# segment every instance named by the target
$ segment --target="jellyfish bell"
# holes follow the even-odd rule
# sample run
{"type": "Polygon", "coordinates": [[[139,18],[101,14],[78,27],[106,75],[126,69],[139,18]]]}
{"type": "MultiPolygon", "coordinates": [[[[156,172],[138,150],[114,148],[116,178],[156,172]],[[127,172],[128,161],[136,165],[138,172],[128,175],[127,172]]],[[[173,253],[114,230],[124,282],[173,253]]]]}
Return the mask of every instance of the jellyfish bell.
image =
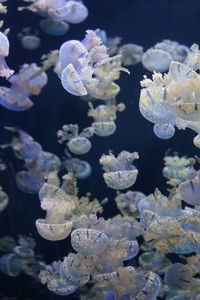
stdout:
{"type": "Polygon", "coordinates": [[[190,287],[191,281],[193,276],[192,272],[192,268],[191,271],[189,267],[190,266],[179,263],[175,263],[171,265],[170,265],[167,270],[165,274],[164,280],[167,285],[171,288],[175,290],[188,290],[190,287]]]}
{"type": "Polygon", "coordinates": [[[26,35],[24,36],[23,36],[21,41],[22,45],[24,48],[29,50],[33,50],[37,49],[40,45],[40,38],[34,35],[26,35]]]}
{"type": "Polygon", "coordinates": [[[160,49],[156,49],[150,48],[143,54],[142,59],[142,64],[144,68],[151,72],[157,71],[155,72],[164,72],[168,70],[171,62],[172,60],[172,58],[170,54],[160,49]]]}
{"type": "Polygon", "coordinates": [[[113,134],[116,130],[116,126],[115,122],[111,121],[106,121],[108,122],[94,122],[93,121],[92,126],[94,129],[94,133],[99,136],[108,136],[113,134]]]}
{"type": "Polygon", "coordinates": [[[88,10],[85,5],[81,2],[75,1],[71,0],[73,1],[68,1],[63,4],[63,6],[56,7],[54,8],[50,8],[48,11],[50,18],[61,20],[64,20],[70,23],[75,24],[83,22],[87,17],[88,15],[88,10]]]}
{"type": "Polygon", "coordinates": [[[71,64],[68,64],[64,69],[62,72],[61,77],[61,82],[64,89],[70,93],[76,96],[82,96],[87,95],[87,91],[82,82],[78,74],[74,68],[75,67],[71,64]]]}
{"type": "Polygon", "coordinates": [[[0,271],[5,274],[12,277],[15,277],[19,275],[21,271],[19,260],[19,258],[13,253],[3,255],[0,259],[0,271]]]}
{"type": "Polygon", "coordinates": [[[31,194],[33,193],[37,193],[40,189],[44,182],[44,174],[42,174],[38,172],[23,171],[19,171],[16,175],[16,183],[19,189],[23,192],[31,194]]]}
{"type": "Polygon", "coordinates": [[[16,91],[16,93],[10,89],[6,87],[1,86],[0,89],[0,105],[10,110],[17,111],[23,111],[28,109],[32,107],[33,106],[33,102],[27,97],[25,97],[21,98],[19,94],[19,97],[16,91]]]}
{"type": "Polygon", "coordinates": [[[91,143],[88,138],[87,138],[83,136],[78,136],[73,138],[67,143],[69,150],[73,153],[77,155],[82,155],[88,153],[91,148],[91,143]]]}
{"type": "Polygon", "coordinates": [[[70,158],[65,161],[64,160],[64,164],[69,173],[70,172],[74,173],[75,177],[79,179],[84,179],[90,176],[92,171],[90,164],[87,161],[81,160],[77,158],[70,158]]]}
{"type": "Polygon", "coordinates": [[[168,124],[166,123],[156,123],[154,126],[154,132],[156,136],[162,139],[169,139],[173,137],[175,133],[175,129],[173,125],[169,123],[168,124]]]}
{"type": "MultiPolygon", "coordinates": [[[[10,77],[14,72],[14,71],[9,68],[6,63],[5,58],[9,53],[9,41],[7,37],[4,33],[0,32],[0,76],[2,77],[6,77],[6,79],[10,77]]],[[[0,27],[2,26],[2,22],[0,25],[1,25],[0,27]]]]}
{"type": "Polygon", "coordinates": [[[69,25],[66,21],[62,20],[57,20],[49,18],[44,18],[46,19],[42,19],[39,23],[40,28],[47,34],[49,35],[56,36],[61,36],[67,33],[69,29],[70,26],[69,25]]]}

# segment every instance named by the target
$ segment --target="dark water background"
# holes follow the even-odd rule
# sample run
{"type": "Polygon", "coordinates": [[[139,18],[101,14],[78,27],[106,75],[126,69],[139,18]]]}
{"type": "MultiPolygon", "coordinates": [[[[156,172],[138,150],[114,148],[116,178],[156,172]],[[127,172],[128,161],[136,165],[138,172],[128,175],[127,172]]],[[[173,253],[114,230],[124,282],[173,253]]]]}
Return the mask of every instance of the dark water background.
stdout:
{"type": "MultiPolygon", "coordinates": [[[[59,47],[64,41],[72,39],[83,39],[86,29],[94,29],[98,28],[106,30],[108,37],[121,36],[124,44],[132,42],[143,46],[145,50],[163,39],[170,39],[189,46],[193,43],[200,44],[200,1],[179,0],[175,1],[163,0],[114,0],[84,0],[85,5],[89,8],[89,16],[84,23],[70,26],[70,31],[63,37],[51,37],[40,31],[41,45],[36,51],[24,50],[16,36],[24,27],[30,27],[34,30],[39,30],[38,24],[40,17],[28,11],[17,12],[17,7],[24,4],[21,0],[8,0],[9,13],[4,17],[5,23],[4,28],[10,27],[11,31],[9,35],[10,45],[10,54],[7,60],[8,65],[17,72],[20,64],[34,62],[39,63],[41,55],[59,47]]],[[[101,155],[111,149],[116,154],[123,150],[138,151],[140,156],[137,166],[139,173],[137,183],[131,188],[149,194],[158,186],[164,193],[166,189],[165,180],[162,176],[161,170],[163,166],[163,157],[167,149],[175,150],[181,155],[193,156],[199,154],[198,149],[193,146],[192,140],[195,135],[191,130],[177,131],[173,139],[167,141],[158,139],[153,133],[152,124],[142,117],[138,109],[138,104],[140,89],[140,81],[144,74],[151,75],[140,64],[130,68],[131,75],[122,74],[119,82],[121,91],[118,97],[118,102],[125,102],[127,107],[126,111],[118,115],[117,122],[117,132],[108,138],[92,137],[92,150],[83,158],[92,164],[93,175],[88,179],[80,182],[80,195],[89,192],[100,200],[108,196],[110,200],[105,208],[104,217],[114,216],[117,212],[113,199],[116,193],[105,186],[102,177],[102,172],[98,161],[101,155]]],[[[63,124],[78,123],[81,129],[88,126],[92,120],[87,117],[87,103],[67,93],[62,87],[57,77],[53,72],[48,71],[49,80],[39,97],[32,97],[34,105],[30,110],[23,112],[12,112],[0,106],[0,144],[10,142],[11,135],[2,128],[6,126],[17,126],[31,134],[42,146],[44,150],[55,153],[62,158],[64,147],[57,143],[56,134],[57,130],[61,128],[63,124]]],[[[0,153],[3,158],[13,166],[8,171],[0,174],[1,183],[10,198],[10,204],[0,216],[0,236],[9,235],[15,237],[19,234],[26,234],[31,233],[37,242],[36,251],[42,254],[48,264],[53,260],[60,259],[67,254],[69,247],[69,240],[54,243],[46,241],[39,236],[35,227],[35,220],[45,215],[41,209],[37,195],[28,195],[19,191],[15,183],[15,172],[22,169],[22,163],[14,158],[12,151],[8,151],[0,153]]],[[[61,297],[51,294],[47,289],[32,281],[28,276],[22,275],[16,278],[10,278],[0,274],[0,293],[10,296],[15,296],[19,299],[62,299],[61,297]]],[[[65,299],[76,299],[78,295],[62,298],[65,299]]],[[[2,78],[0,85],[7,85],[6,81],[2,78]]]]}

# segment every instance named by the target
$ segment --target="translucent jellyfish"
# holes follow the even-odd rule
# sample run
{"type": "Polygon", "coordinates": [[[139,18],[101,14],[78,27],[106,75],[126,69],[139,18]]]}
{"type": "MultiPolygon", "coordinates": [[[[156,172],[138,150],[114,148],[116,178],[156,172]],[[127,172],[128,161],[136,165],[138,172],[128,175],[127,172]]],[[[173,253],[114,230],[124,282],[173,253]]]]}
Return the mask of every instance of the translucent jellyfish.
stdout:
{"type": "Polygon", "coordinates": [[[47,284],[48,289],[58,295],[63,296],[69,295],[73,293],[77,290],[78,286],[70,283],[61,276],[62,264],[59,260],[58,262],[54,262],[50,265],[45,266],[45,270],[42,270],[39,275],[40,282],[43,284],[47,284]]]}
{"type": "Polygon", "coordinates": [[[94,129],[95,134],[101,136],[107,136],[111,135],[115,132],[116,128],[116,125],[114,121],[116,118],[116,112],[118,111],[122,112],[125,108],[125,106],[122,102],[117,105],[113,104],[108,101],[109,102],[105,105],[100,105],[95,108],[93,106],[91,102],[89,104],[90,108],[87,115],[93,117],[95,122],[92,123],[92,126],[94,129]]]}
{"type": "Polygon", "coordinates": [[[77,96],[85,96],[89,94],[93,97],[98,99],[105,100],[112,99],[118,94],[120,89],[118,85],[113,81],[119,79],[120,71],[130,72],[126,69],[121,67],[121,55],[110,57],[107,52],[107,49],[98,35],[98,31],[88,30],[87,29],[85,38],[82,41],[72,40],[65,42],[61,47],[59,51],[59,60],[55,70],[61,79],[61,82],[64,88],[70,93],[77,96]]]}
{"type": "Polygon", "coordinates": [[[14,75],[9,78],[9,82],[11,83],[11,87],[9,88],[1,86],[0,89],[0,104],[6,108],[16,111],[21,111],[29,109],[34,103],[29,99],[29,96],[34,95],[39,95],[42,88],[46,85],[47,81],[47,76],[45,72],[43,72],[39,75],[34,77],[34,75],[39,69],[35,63],[29,64],[24,64],[21,68],[18,74],[14,75]]]}
{"type": "Polygon", "coordinates": [[[171,288],[177,290],[186,290],[190,289],[190,287],[193,275],[188,265],[186,265],[179,263],[175,263],[168,267],[168,268],[165,274],[164,282],[171,288]]]}
{"type": "Polygon", "coordinates": [[[126,151],[122,151],[117,157],[116,159],[113,154],[107,155],[103,155],[100,159],[100,163],[102,166],[105,172],[103,175],[105,181],[107,185],[111,188],[119,190],[128,188],[134,184],[136,180],[138,172],[134,166],[132,164],[133,160],[139,158],[138,153],[136,152],[131,153],[126,151]]]}
{"type": "Polygon", "coordinates": [[[142,199],[146,197],[142,192],[136,191],[129,191],[125,193],[119,193],[119,191],[116,197],[115,196],[115,201],[118,208],[122,215],[127,216],[135,216],[137,213],[137,208],[138,202],[142,199]]]}
{"type": "Polygon", "coordinates": [[[163,40],[162,42],[156,43],[157,44],[153,47],[156,49],[160,49],[169,53],[172,57],[174,61],[183,62],[184,62],[188,55],[191,51],[187,46],[179,44],[178,42],[169,40],[163,40]]]}
{"type": "Polygon", "coordinates": [[[14,277],[18,276],[20,274],[21,270],[18,257],[13,253],[3,255],[0,259],[0,271],[5,274],[9,276],[14,277]]]}
{"type": "Polygon", "coordinates": [[[158,123],[154,125],[154,132],[156,136],[162,139],[169,139],[173,137],[175,133],[175,129],[173,125],[169,123],[169,124],[166,123],[162,124],[158,124],[158,123]]]}
{"type": "Polygon", "coordinates": [[[7,194],[3,191],[1,185],[0,188],[0,212],[1,212],[5,209],[9,202],[9,199],[7,194]]]}
{"type": "MultiPolygon", "coordinates": [[[[14,71],[9,68],[6,63],[5,58],[6,57],[9,55],[9,41],[6,35],[9,31],[9,29],[7,29],[3,32],[5,33],[1,32],[0,33],[0,76],[2,77],[6,77],[6,79],[10,77],[14,72],[14,71]]],[[[0,29],[1,29],[3,25],[3,21],[0,21],[0,29]]]]}
{"type": "Polygon", "coordinates": [[[72,172],[75,176],[76,178],[80,179],[84,179],[90,176],[92,171],[90,164],[87,161],[81,160],[77,158],[69,158],[64,161],[64,164],[68,172],[72,172]]]}
{"type": "Polygon", "coordinates": [[[172,56],[168,53],[160,49],[156,49],[150,48],[143,54],[142,59],[142,64],[144,68],[151,72],[157,71],[155,72],[163,72],[167,71],[172,60],[172,56]]]}
{"type": "Polygon", "coordinates": [[[135,300],[139,300],[141,299],[146,300],[150,300],[155,299],[159,292],[161,287],[161,280],[159,276],[156,273],[152,272],[145,271],[141,271],[138,275],[146,279],[146,282],[144,286],[137,296],[136,295],[135,300]]]}
{"type": "Polygon", "coordinates": [[[64,239],[70,234],[72,227],[73,222],[66,220],[66,216],[71,214],[74,208],[74,205],[71,197],[68,195],[61,189],[57,186],[52,184],[45,183],[41,189],[39,193],[41,204],[41,208],[47,211],[46,218],[44,219],[40,219],[36,220],[36,226],[39,233],[42,237],[48,240],[55,241],[64,239]]]}
{"type": "MultiPolygon", "coordinates": [[[[8,10],[7,11],[7,6],[1,3],[0,4],[0,13],[2,14],[6,14],[8,10]]],[[[8,0],[3,0],[0,2],[5,2],[8,0]]]]}
{"type": "Polygon", "coordinates": [[[70,23],[75,24],[83,22],[87,17],[88,15],[88,10],[85,5],[81,2],[74,0],[76,1],[71,0],[73,1],[68,0],[70,1],[63,1],[62,0],[63,4],[62,6],[58,5],[58,7],[52,7],[48,9],[48,13],[51,18],[54,18],[60,20],[64,20],[70,23]]]}
{"type": "Polygon", "coordinates": [[[140,63],[142,59],[143,51],[143,47],[135,44],[125,44],[120,47],[119,46],[118,54],[122,55],[121,61],[122,59],[122,65],[127,66],[134,65],[140,63]]]}
{"type": "Polygon", "coordinates": [[[93,269],[93,264],[92,259],[88,256],[80,254],[69,253],[67,257],[64,258],[62,265],[62,275],[64,279],[77,286],[82,286],[86,284],[90,279],[90,274],[93,269]]]}
{"type": "Polygon", "coordinates": [[[182,200],[183,200],[187,203],[191,205],[200,205],[200,179],[190,179],[192,180],[187,180],[183,182],[179,185],[179,190],[182,200]]]}
{"type": "Polygon", "coordinates": [[[171,155],[167,155],[164,157],[164,161],[165,167],[164,167],[162,172],[164,177],[165,177],[169,180],[166,182],[172,186],[176,186],[187,179],[188,172],[189,170],[188,168],[190,164],[190,160],[186,157],[180,157],[177,155],[169,156],[171,155]]]}
{"type": "Polygon", "coordinates": [[[97,255],[102,252],[106,248],[108,241],[108,239],[107,235],[100,231],[92,229],[88,229],[82,228],[81,229],[77,229],[72,232],[71,237],[71,242],[72,246],[76,251],[81,253],[84,254],[97,255]]]}
{"type": "Polygon", "coordinates": [[[160,274],[164,273],[171,263],[169,259],[166,257],[164,253],[158,251],[152,252],[154,251],[147,251],[139,256],[139,262],[143,269],[148,270],[150,270],[160,274]]]}
{"type": "Polygon", "coordinates": [[[61,36],[67,33],[69,29],[69,24],[66,22],[62,20],[57,20],[49,18],[44,18],[46,19],[42,19],[39,23],[40,28],[47,34],[49,35],[56,36],[61,36]]]}
{"type": "Polygon", "coordinates": [[[67,146],[71,152],[77,155],[81,155],[86,153],[90,150],[91,146],[91,143],[88,138],[92,136],[94,132],[94,129],[91,127],[85,128],[79,135],[78,132],[78,125],[68,124],[70,125],[65,125],[63,126],[63,130],[59,130],[57,133],[58,138],[60,143],[67,141],[67,146]]]}

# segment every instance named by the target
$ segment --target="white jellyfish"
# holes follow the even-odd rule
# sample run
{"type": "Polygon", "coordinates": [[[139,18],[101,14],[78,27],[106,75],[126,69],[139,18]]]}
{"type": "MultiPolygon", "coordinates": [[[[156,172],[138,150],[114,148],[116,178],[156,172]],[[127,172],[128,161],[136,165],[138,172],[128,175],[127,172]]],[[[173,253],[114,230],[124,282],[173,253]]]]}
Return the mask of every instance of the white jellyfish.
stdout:
{"type": "Polygon", "coordinates": [[[105,172],[103,175],[105,181],[108,186],[114,189],[115,189],[119,190],[128,188],[134,184],[136,180],[138,172],[136,168],[132,164],[133,160],[139,158],[138,153],[136,152],[131,153],[126,151],[122,151],[117,157],[117,159],[113,154],[107,155],[103,155],[100,159],[100,165],[101,163],[105,172]]]}

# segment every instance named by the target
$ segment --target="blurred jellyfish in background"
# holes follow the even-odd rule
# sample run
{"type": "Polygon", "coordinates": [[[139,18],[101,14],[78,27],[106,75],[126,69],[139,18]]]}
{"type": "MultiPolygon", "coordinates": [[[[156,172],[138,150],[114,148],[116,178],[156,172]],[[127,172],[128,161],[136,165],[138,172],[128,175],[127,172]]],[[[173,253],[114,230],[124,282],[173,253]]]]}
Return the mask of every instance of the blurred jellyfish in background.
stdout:
{"type": "Polygon", "coordinates": [[[1,0],[0,3],[0,13],[2,14],[6,14],[7,12],[7,6],[1,3],[8,1],[6,0],[1,0]]]}
{"type": "MultiPolygon", "coordinates": [[[[0,31],[0,75],[1,77],[5,77],[7,79],[15,72],[9,68],[6,63],[5,58],[6,57],[9,55],[9,41],[7,37],[7,33],[8,34],[10,30],[8,29],[7,28],[4,32],[4,33],[0,31]]],[[[3,21],[0,21],[0,29],[1,29],[4,23],[3,21]]]]}
{"type": "Polygon", "coordinates": [[[0,188],[0,212],[2,212],[7,206],[9,202],[9,199],[7,194],[3,191],[1,185],[0,188]]]}
{"type": "Polygon", "coordinates": [[[16,175],[16,182],[18,186],[23,192],[30,193],[37,193],[43,184],[46,176],[52,171],[59,170],[61,165],[60,159],[56,155],[49,152],[43,151],[41,145],[33,140],[31,136],[24,131],[20,129],[12,127],[7,127],[8,131],[15,132],[18,134],[18,137],[14,137],[9,144],[4,145],[0,146],[4,148],[11,147],[14,152],[16,157],[20,159],[25,161],[25,166],[26,170],[18,171],[16,175]]]}
{"type": "Polygon", "coordinates": [[[77,158],[70,157],[66,159],[65,159],[63,163],[67,171],[73,173],[76,178],[79,179],[83,179],[87,178],[91,175],[92,171],[92,169],[90,165],[87,161],[81,160],[77,158]]]}
{"type": "Polygon", "coordinates": [[[37,49],[40,45],[41,40],[40,39],[37,35],[37,32],[33,33],[31,33],[31,28],[27,27],[29,28],[23,28],[19,34],[17,36],[21,42],[22,46],[26,49],[29,50],[33,50],[37,49]]]}
{"type": "Polygon", "coordinates": [[[136,180],[138,172],[134,165],[132,165],[133,160],[138,159],[139,157],[138,153],[136,152],[131,153],[127,151],[123,151],[116,157],[112,154],[107,155],[103,155],[100,159],[100,164],[101,164],[103,168],[105,173],[103,175],[105,181],[107,185],[111,188],[119,190],[128,188],[134,184],[136,180]]]}
{"type": "Polygon", "coordinates": [[[49,35],[56,36],[61,36],[67,33],[70,27],[68,23],[64,21],[60,20],[57,20],[49,18],[44,18],[46,19],[42,19],[39,23],[40,28],[47,34],[49,35]]]}
{"type": "Polygon", "coordinates": [[[142,61],[143,67],[152,72],[156,71],[157,72],[164,72],[168,70],[170,65],[171,61],[183,62],[186,60],[187,56],[190,52],[189,48],[183,45],[177,44],[179,43],[174,41],[168,40],[163,40],[162,42],[158,43],[152,48],[148,49],[143,55],[142,57],[142,61]]]}
{"type": "Polygon", "coordinates": [[[19,73],[14,75],[9,78],[9,81],[12,87],[8,88],[3,86],[0,87],[0,104],[4,107],[11,110],[18,111],[23,111],[29,109],[33,104],[29,97],[32,95],[39,95],[42,89],[47,83],[48,78],[45,72],[43,72],[37,76],[34,76],[39,69],[39,67],[34,63],[30,64],[25,64],[20,67],[19,73]]]}
{"type": "Polygon", "coordinates": [[[86,6],[80,1],[74,0],[58,0],[54,1],[50,0],[38,0],[30,2],[34,2],[26,7],[19,7],[18,10],[21,11],[27,9],[41,16],[45,17],[45,19],[41,20],[39,24],[41,29],[46,33],[50,35],[57,36],[64,35],[68,31],[69,27],[68,23],[77,24],[83,22],[87,18],[88,14],[88,10],[86,6]]]}

